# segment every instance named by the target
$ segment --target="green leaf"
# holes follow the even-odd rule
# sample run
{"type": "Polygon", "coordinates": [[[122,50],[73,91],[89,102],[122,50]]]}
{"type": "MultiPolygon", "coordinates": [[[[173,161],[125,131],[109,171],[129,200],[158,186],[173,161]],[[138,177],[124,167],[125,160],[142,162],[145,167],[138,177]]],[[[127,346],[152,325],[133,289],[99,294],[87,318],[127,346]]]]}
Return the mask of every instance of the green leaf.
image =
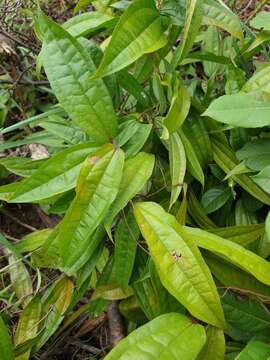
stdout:
{"type": "Polygon", "coordinates": [[[77,260],[81,266],[80,258],[85,252],[90,242],[91,244],[91,237],[94,231],[103,220],[110,206],[115,199],[120,185],[124,162],[124,153],[119,149],[113,149],[113,145],[105,145],[95,155],[87,158],[81,170],[76,187],[76,195],[64,218],[58,228],[59,230],[58,237],[60,252],[64,269],[69,275],[77,270],[77,260]]]}
{"type": "Polygon", "coordinates": [[[164,33],[160,16],[153,0],[134,0],[121,17],[115,28],[110,41],[104,52],[104,56],[101,63],[94,76],[96,78],[105,76],[121,70],[134,62],[144,54],[153,52],[164,46],[167,42],[164,33]]]}
{"type": "Polygon", "coordinates": [[[12,196],[9,202],[35,202],[62,193],[75,187],[76,181],[84,160],[90,154],[97,150],[94,143],[84,143],[86,144],[74,145],[58,153],[48,160],[35,172],[28,178],[21,182],[12,196]]]}
{"type": "Polygon", "coordinates": [[[164,120],[164,125],[168,130],[170,134],[171,134],[181,127],[185,119],[188,114],[190,107],[190,97],[184,85],[179,82],[179,84],[173,95],[171,102],[170,108],[164,120]]]}
{"type": "Polygon", "coordinates": [[[78,41],[62,28],[44,15],[40,13],[38,24],[44,36],[43,48],[42,53],[44,66],[48,79],[55,94],[65,111],[70,115],[74,122],[96,141],[101,144],[105,143],[116,135],[117,127],[116,117],[111,99],[108,91],[102,80],[89,81],[89,77],[95,72],[95,66],[89,54],[78,41]]]}
{"type": "MultiPolygon", "coordinates": [[[[41,312],[41,302],[39,296],[35,296],[28,304],[20,315],[18,324],[15,335],[15,344],[17,348],[19,345],[36,337],[38,330],[41,312]]],[[[19,356],[16,356],[16,360],[28,360],[30,356],[31,346],[28,350],[19,356]]]]}
{"type": "Polygon", "coordinates": [[[236,360],[258,360],[256,359],[264,360],[268,360],[270,355],[270,345],[263,342],[262,341],[253,339],[249,342],[241,352],[235,359],[236,360]]]}
{"type": "Polygon", "coordinates": [[[270,165],[268,165],[256,175],[251,177],[257,185],[259,185],[266,193],[270,194],[270,165]]]}
{"type": "Polygon", "coordinates": [[[203,348],[198,357],[198,360],[224,360],[225,354],[225,339],[224,335],[223,330],[217,328],[209,325],[207,328],[206,333],[207,338],[206,343],[203,348]]]}
{"type": "Polygon", "coordinates": [[[211,213],[219,209],[226,204],[228,200],[232,197],[231,189],[228,187],[224,185],[220,185],[220,186],[213,187],[211,188],[203,194],[201,201],[203,207],[206,213],[207,214],[211,213]]]}
{"type": "Polygon", "coordinates": [[[190,173],[196,179],[204,186],[204,175],[200,162],[194,149],[191,143],[188,138],[181,129],[177,132],[179,133],[184,146],[187,160],[187,169],[190,173]]]}
{"type": "Polygon", "coordinates": [[[188,54],[192,47],[200,28],[201,23],[203,14],[203,0],[188,0],[186,4],[186,16],[185,20],[184,31],[181,42],[174,55],[172,59],[172,66],[176,67],[179,64],[183,61],[188,54]]]}
{"type": "MultiPolygon", "coordinates": [[[[218,166],[227,174],[233,170],[238,163],[238,162],[232,150],[226,145],[215,138],[212,138],[212,144],[214,155],[214,159],[218,166]]],[[[231,178],[245,190],[254,197],[264,203],[270,205],[270,196],[265,192],[248,176],[244,174],[238,175],[232,175],[231,178]]]]}
{"type": "Polygon", "coordinates": [[[253,93],[252,95],[254,96],[254,93],[268,93],[266,94],[270,95],[270,84],[269,86],[270,77],[269,72],[270,74],[270,65],[267,65],[260,70],[255,73],[246,83],[241,90],[247,93],[253,93]]]}
{"type": "Polygon", "coordinates": [[[113,27],[117,22],[119,18],[114,18],[108,14],[95,11],[90,11],[92,12],[87,12],[76,16],[71,18],[63,24],[63,28],[71,34],[72,36],[77,37],[83,36],[85,37],[95,32],[100,29],[109,28],[113,27]]]}
{"type": "Polygon", "coordinates": [[[237,94],[227,95],[222,96],[214,100],[203,114],[203,116],[208,116],[219,122],[234,126],[242,127],[247,128],[257,128],[270,125],[270,107],[269,102],[265,102],[258,100],[250,94],[238,93],[237,94]]]}
{"type": "Polygon", "coordinates": [[[240,297],[232,292],[226,290],[221,296],[222,305],[224,310],[226,321],[231,325],[243,331],[251,332],[255,332],[263,330],[270,327],[270,315],[268,311],[265,307],[260,301],[252,299],[248,297],[240,297]]]}
{"type": "Polygon", "coordinates": [[[152,124],[147,124],[139,123],[139,126],[137,131],[123,147],[123,149],[125,152],[126,158],[133,156],[134,156],[142,149],[146,142],[151,132],[152,128],[152,124]]]}
{"type": "Polygon", "coordinates": [[[265,230],[268,242],[270,242],[270,210],[269,212],[266,219],[265,224],[265,230]]]}
{"type": "Polygon", "coordinates": [[[226,261],[209,253],[203,255],[214,276],[224,285],[229,288],[242,291],[248,294],[254,295],[262,299],[262,301],[270,301],[270,290],[269,286],[265,285],[257,280],[256,278],[233,265],[226,261]]]}
{"type": "Polygon", "coordinates": [[[245,246],[253,242],[263,235],[264,231],[264,224],[251,224],[247,225],[244,225],[230,226],[222,228],[211,229],[207,230],[219,236],[230,240],[240,245],[245,246]]]}
{"type": "Polygon", "coordinates": [[[262,11],[258,13],[255,18],[251,20],[250,25],[255,28],[257,29],[261,29],[268,30],[270,31],[270,16],[269,12],[263,11],[262,11]]]}
{"type": "Polygon", "coordinates": [[[17,257],[13,254],[9,256],[9,270],[10,278],[12,285],[13,288],[19,301],[22,301],[25,305],[29,302],[29,298],[33,294],[32,281],[28,271],[26,267],[23,263],[22,259],[17,258],[17,257]]]}
{"type": "Polygon", "coordinates": [[[138,203],[134,206],[135,216],[142,233],[147,242],[152,257],[154,261],[162,283],[167,290],[181,303],[185,306],[192,315],[208,323],[218,327],[224,327],[224,322],[223,313],[215,285],[209,270],[204,261],[197,247],[185,236],[185,240],[179,235],[181,226],[177,222],[173,216],[165,212],[159,205],[149,202],[138,203]]]}
{"type": "Polygon", "coordinates": [[[213,25],[219,27],[224,30],[228,32],[233,36],[237,38],[241,41],[245,40],[244,39],[240,21],[238,16],[233,13],[221,0],[216,1],[214,0],[204,0],[203,5],[203,16],[202,25],[213,25]]]}
{"type": "Polygon", "coordinates": [[[236,152],[236,155],[239,160],[244,160],[247,167],[251,169],[259,171],[266,167],[266,166],[270,165],[270,139],[268,138],[259,138],[246,143],[245,144],[241,149],[236,152]]]}
{"type": "Polygon", "coordinates": [[[117,284],[124,290],[127,289],[132,272],[136,255],[137,243],[139,236],[139,229],[132,213],[130,211],[126,217],[124,213],[122,218],[118,223],[115,234],[115,259],[114,263],[116,280],[117,284]]]}
{"type": "Polygon", "coordinates": [[[33,161],[33,160],[29,158],[19,157],[7,157],[5,158],[1,158],[0,161],[0,165],[2,165],[9,171],[17,175],[24,177],[28,177],[32,175],[44,162],[44,160],[37,160],[33,161]]]}
{"type": "Polygon", "coordinates": [[[159,360],[177,360],[181,359],[190,360],[194,360],[205,342],[206,338],[204,329],[201,325],[192,323],[186,316],[175,313],[162,315],[135,330],[118,344],[105,358],[105,360],[122,360],[126,359],[133,360],[139,359],[150,360],[154,359],[159,360]],[[187,342],[189,345],[187,348],[187,342]]]}
{"type": "Polygon", "coordinates": [[[134,157],[127,160],[124,165],[123,174],[118,193],[106,216],[104,224],[107,232],[111,237],[111,226],[114,218],[128,203],[131,199],[140,192],[147,181],[148,181],[153,171],[153,168],[155,163],[155,159],[153,155],[142,152],[134,157]]]}
{"type": "Polygon", "coordinates": [[[0,344],[1,356],[2,360],[14,360],[14,354],[13,347],[10,335],[9,334],[5,324],[1,316],[0,317],[0,344]]]}
{"type": "Polygon", "coordinates": [[[193,242],[199,247],[207,250],[219,255],[228,261],[243,269],[251,274],[260,281],[266,284],[266,285],[270,285],[270,263],[259,256],[237,244],[229,240],[220,237],[205,231],[197,228],[181,227],[180,230],[180,234],[184,239],[188,239],[193,242]]]}
{"type": "Polygon", "coordinates": [[[184,146],[178,133],[174,133],[170,135],[169,142],[169,160],[170,166],[171,184],[172,188],[171,190],[170,205],[170,209],[177,200],[181,192],[183,185],[185,175],[186,171],[186,158],[184,146]]]}
{"type": "Polygon", "coordinates": [[[54,283],[52,287],[47,290],[42,299],[42,311],[43,309],[42,317],[43,321],[42,328],[43,326],[43,331],[41,335],[35,348],[35,351],[39,350],[55,332],[62,321],[65,313],[69,306],[71,302],[74,290],[74,286],[71,280],[64,276],[54,283]]]}

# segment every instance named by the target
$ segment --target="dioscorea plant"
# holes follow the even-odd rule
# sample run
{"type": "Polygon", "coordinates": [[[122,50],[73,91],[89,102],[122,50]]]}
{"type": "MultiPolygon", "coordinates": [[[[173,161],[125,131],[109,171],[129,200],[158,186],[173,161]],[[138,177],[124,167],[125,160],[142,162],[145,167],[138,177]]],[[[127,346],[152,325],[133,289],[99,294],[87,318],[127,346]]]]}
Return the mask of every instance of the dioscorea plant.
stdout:
{"type": "MultiPolygon", "coordinates": [[[[5,276],[0,298],[10,305],[4,307],[0,319],[0,347],[2,360],[37,358],[41,348],[53,342],[85,312],[93,318],[106,310],[110,301],[118,300],[118,308],[126,322],[129,334],[109,352],[102,352],[96,357],[108,360],[130,359],[191,360],[270,359],[269,337],[270,327],[269,303],[270,299],[270,210],[270,70],[268,47],[270,14],[262,11],[253,19],[250,28],[220,0],[155,0],[103,1],[94,1],[94,10],[76,15],[60,26],[39,9],[34,29],[43,46],[36,62],[41,77],[43,68],[57,101],[48,111],[1,130],[6,141],[0,145],[1,152],[19,144],[7,135],[16,130],[21,144],[38,141],[48,146],[50,158],[38,161],[17,157],[1,157],[0,164],[8,172],[18,175],[20,180],[0,187],[0,198],[3,203],[37,203],[47,214],[61,214],[61,220],[54,228],[35,231],[14,244],[2,236],[0,240],[9,263],[1,270],[2,274],[9,273],[10,284],[5,276]],[[13,339],[9,330],[12,324],[10,313],[20,311],[13,339]],[[34,132],[26,138],[19,129],[28,123],[34,132]],[[52,269],[58,276],[48,287],[48,274],[52,269]],[[84,306],[80,302],[86,293],[88,301],[84,306]]],[[[78,1],[77,12],[84,6],[84,1],[78,1]]]]}

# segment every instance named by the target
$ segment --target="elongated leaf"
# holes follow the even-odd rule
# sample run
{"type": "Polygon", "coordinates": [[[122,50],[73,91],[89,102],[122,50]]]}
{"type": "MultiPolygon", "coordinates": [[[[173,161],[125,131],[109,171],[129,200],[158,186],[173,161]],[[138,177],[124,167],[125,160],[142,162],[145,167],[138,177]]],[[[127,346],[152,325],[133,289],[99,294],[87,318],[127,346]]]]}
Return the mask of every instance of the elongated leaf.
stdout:
{"type": "Polygon", "coordinates": [[[219,122],[234,126],[242,127],[247,128],[254,128],[266,126],[270,125],[270,107],[269,102],[260,101],[250,94],[238,93],[239,94],[225,95],[220,97],[212,102],[208,108],[203,114],[204,116],[208,116],[219,122]]]}
{"type": "Polygon", "coordinates": [[[14,355],[12,341],[5,324],[1,316],[0,317],[0,344],[1,356],[3,360],[14,360],[14,355]]]}
{"type": "Polygon", "coordinates": [[[225,286],[237,290],[243,290],[244,293],[255,295],[267,301],[270,301],[270,290],[269,286],[265,285],[257,280],[256,278],[224,260],[209,253],[210,254],[204,255],[207,263],[215,277],[225,286]]]}
{"type": "Polygon", "coordinates": [[[183,61],[191,49],[196,37],[200,27],[202,19],[203,13],[203,0],[188,0],[186,4],[186,15],[184,29],[183,37],[181,43],[173,57],[172,61],[172,65],[175,67],[183,61]]]}
{"type": "Polygon", "coordinates": [[[0,165],[3,165],[6,169],[15,174],[19,175],[23,177],[28,177],[32,175],[44,162],[44,160],[37,160],[33,161],[32,159],[20,157],[8,157],[6,158],[1,158],[0,161],[0,165]]]}
{"type": "Polygon", "coordinates": [[[18,258],[14,255],[10,255],[9,258],[9,272],[12,285],[17,297],[19,301],[22,301],[26,305],[29,301],[29,297],[32,295],[33,291],[31,278],[28,271],[26,267],[23,263],[21,259],[18,258]]]}
{"type": "Polygon", "coordinates": [[[264,224],[253,224],[249,225],[243,225],[233,226],[222,228],[218,228],[207,230],[221,237],[223,237],[240,245],[245,246],[253,242],[263,235],[264,231],[264,224]]]}
{"type": "Polygon", "coordinates": [[[231,292],[227,292],[221,294],[222,305],[224,310],[226,320],[230,325],[234,326],[243,331],[256,332],[270,327],[270,316],[267,310],[262,303],[256,300],[253,300],[247,297],[241,298],[231,292]]]}
{"type": "Polygon", "coordinates": [[[115,200],[111,206],[106,217],[105,222],[105,227],[109,235],[111,235],[111,231],[110,229],[114,218],[120,210],[124,208],[128,203],[143,187],[150,177],[152,173],[155,161],[155,159],[153,155],[142,152],[135,156],[135,157],[128,160],[125,163],[123,171],[123,176],[120,185],[119,191],[117,195],[115,200]]]}
{"type": "Polygon", "coordinates": [[[190,241],[194,241],[195,244],[200,247],[213,252],[217,254],[248,272],[252,274],[256,278],[260,281],[270,286],[270,263],[252,252],[233,242],[229,240],[224,239],[220,237],[200,229],[196,228],[183,227],[179,230],[181,235],[184,239],[188,238],[190,241]]]}
{"type": "Polygon", "coordinates": [[[43,332],[35,348],[36,351],[42,347],[53,334],[56,330],[60,324],[63,319],[63,317],[71,302],[74,288],[72,281],[66,277],[63,277],[58,280],[45,294],[42,300],[43,304],[43,308],[42,319],[44,319],[43,324],[43,332]]]}
{"type": "MultiPolygon", "coordinates": [[[[39,296],[35,296],[28,304],[20,315],[18,324],[15,335],[15,343],[16,347],[21,344],[32,339],[37,335],[38,331],[39,324],[41,312],[41,302],[39,296]]],[[[20,355],[16,356],[16,360],[28,360],[31,352],[31,346],[27,351],[20,355]]]]}
{"type": "Polygon", "coordinates": [[[251,340],[241,352],[235,359],[236,360],[247,360],[252,359],[250,360],[256,359],[265,360],[269,359],[270,353],[270,345],[263,342],[259,340],[251,340]]]}
{"type": "Polygon", "coordinates": [[[143,147],[147,141],[152,129],[152,124],[144,124],[140,123],[137,131],[123,147],[123,149],[125,152],[126,158],[133,156],[135,156],[143,147]]]}
{"type": "Polygon", "coordinates": [[[190,98],[188,93],[184,85],[179,82],[179,84],[172,99],[170,108],[164,120],[164,125],[168,130],[170,134],[174,132],[179,128],[180,128],[184,121],[189,111],[190,105],[190,98]]]}
{"type": "Polygon", "coordinates": [[[127,359],[132,360],[139,359],[150,360],[154,359],[161,360],[176,360],[181,359],[190,360],[194,360],[205,342],[206,338],[204,328],[200,325],[192,323],[186,316],[175,313],[171,313],[163,315],[140,327],[134,331],[127,337],[120,342],[105,358],[105,360],[122,360],[127,359]],[[189,345],[187,348],[187,342],[189,345]]]}
{"type": "Polygon", "coordinates": [[[184,147],[180,137],[177,132],[170,135],[169,142],[169,158],[170,166],[171,184],[172,188],[171,190],[170,205],[170,209],[177,200],[181,192],[183,185],[186,169],[186,156],[184,147]]]}
{"type": "Polygon", "coordinates": [[[105,13],[94,11],[91,12],[87,12],[76,16],[71,18],[63,24],[63,28],[67,31],[73,36],[76,37],[85,36],[97,31],[97,30],[112,27],[116,24],[118,19],[111,16],[105,13]]]}
{"type": "Polygon", "coordinates": [[[9,202],[35,202],[69,190],[75,187],[76,181],[83,162],[87,156],[98,149],[91,143],[86,143],[84,144],[76,145],[72,146],[67,149],[62,151],[46,161],[32,176],[22,181],[14,193],[9,202]]]}
{"type": "Polygon", "coordinates": [[[73,267],[87,249],[90,238],[96,228],[103,220],[107,211],[114,200],[117,194],[122,176],[124,157],[124,153],[119,149],[114,150],[112,145],[105,145],[102,149],[93,156],[88,158],[85,162],[78,179],[76,190],[76,196],[68,210],[63,220],[59,226],[58,238],[61,256],[64,268],[67,273],[71,273],[75,271],[73,267]]]}
{"type": "Polygon", "coordinates": [[[184,146],[187,160],[187,169],[190,173],[195,178],[204,186],[204,174],[199,160],[198,159],[197,155],[193,148],[193,147],[188,138],[184,133],[185,132],[178,130],[179,133],[184,146]]]}
{"type": "Polygon", "coordinates": [[[89,55],[82,45],[67,32],[65,30],[41,13],[38,22],[40,29],[44,36],[43,48],[42,52],[44,67],[52,88],[56,96],[63,107],[75,122],[79,126],[96,141],[103,144],[116,135],[117,125],[116,118],[111,99],[108,91],[102,80],[89,81],[89,77],[95,72],[95,66],[89,55]]]}
{"type": "Polygon", "coordinates": [[[139,237],[139,229],[133,215],[131,211],[127,216],[120,220],[117,227],[115,235],[115,262],[114,262],[116,277],[116,282],[123,290],[127,289],[132,272],[134,264],[137,246],[137,242],[139,237]]]}
{"type": "Polygon", "coordinates": [[[185,240],[179,235],[181,226],[177,222],[173,216],[168,214],[158,205],[154,203],[137,203],[134,208],[136,219],[143,235],[146,240],[161,280],[165,288],[196,317],[206,322],[218,327],[224,327],[224,322],[223,313],[214,283],[209,270],[204,261],[199,251],[192,241],[185,237],[185,240]]]}
{"type": "Polygon", "coordinates": [[[134,0],[121,17],[112,35],[110,42],[105,50],[103,59],[95,75],[95,78],[104,76],[118,71],[126,67],[131,64],[144,54],[153,52],[164,46],[166,43],[166,39],[163,32],[161,20],[153,0],[134,0]]]}
{"type": "Polygon", "coordinates": [[[237,15],[236,15],[220,0],[217,1],[213,0],[205,0],[203,3],[203,18],[202,23],[205,25],[214,25],[221,28],[240,40],[242,41],[244,39],[240,21],[237,15]]]}
{"type": "Polygon", "coordinates": [[[212,326],[208,326],[206,333],[207,338],[206,343],[203,348],[199,355],[198,360],[224,360],[225,354],[225,339],[224,335],[223,330],[217,328],[212,326]]]}

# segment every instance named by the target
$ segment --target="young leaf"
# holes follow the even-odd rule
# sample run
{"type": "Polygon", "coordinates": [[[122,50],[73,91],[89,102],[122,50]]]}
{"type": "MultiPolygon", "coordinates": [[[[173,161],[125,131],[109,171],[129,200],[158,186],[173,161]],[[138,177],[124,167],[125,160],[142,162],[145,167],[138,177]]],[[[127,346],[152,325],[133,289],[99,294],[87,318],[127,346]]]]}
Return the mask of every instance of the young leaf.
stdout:
{"type": "Polygon", "coordinates": [[[14,360],[14,352],[12,343],[11,338],[9,334],[6,326],[1,316],[0,317],[0,344],[1,356],[2,360],[14,360]]]}
{"type": "Polygon", "coordinates": [[[153,0],[134,0],[121,17],[115,28],[110,41],[104,52],[104,56],[101,63],[94,76],[94,78],[103,77],[118,71],[130,65],[144,54],[153,52],[164,46],[167,42],[164,33],[160,17],[153,0]]]}
{"type": "Polygon", "coordinates": [[[45,71],[55,94],[62,106],[72,118],[75,123],[79,126],[93,139],[101,144],[105,143],[116,135],[117,127],[116,117],[111,99],[108,91],[102,80],[89,81],[89,77],[95,72],[95,66],[89,54],[78,41],[71,36],[68,32],[40,12],[38,24],[44,36],[43,48],[42,52],[45,71]]]}
{"type": "Polygon", "coordinates": [[[74,145],[58,153],[48,160],[35,172],[28,178],[19,183],[19,185],[10,200],[10,202],[17,202],[15,203],[24,202],[35,202],[62,193],[75,187],[76,181],[80,171],[81,166],[88,155],[96,151],[97,147],[92,143],[84,143],[86,144],[74,145]]]}
{"type": "Polygon", "coordinates": [[[180,137],[177,132],[170,135],[169,142],[169,158],[170,166],[171,184],[172,188],[171,190],[170,205],[170,209],[177,200],[181,192],[183,185],[186,169],[186,159],[185,150],[180,137]]]}
{"type": "MultiPolygon", "coordinates": [[[[19,345],[36,337],[38,330],[40,318],[41,310],[41,302],[39,296],[35,296],[28,304],[20,315],[18,324],[15,335],[15,343],[16,347],[19,345]]],[[[30,348],[25,352],[17,357],[16,355],[16,360],[28,360],[30,356],[31,348],[30,348]]]]}
{"type": "Polygon", "coordinates": [[[179,235],[180,231],[178,231],[180,227],[174,217],[165,212],[159,205],[149,202],[137,203],[134,207],[135,217],[143,235],[147,242],[152,257],[154,261],[162,283],[167,290],[181,303],[185,306],[192,315],[208,323],[218,327],[224,327],[224,320],[223,313],[215,285],[209,270],[204,261],[197,247],[186,236],[185,240],[179,235]]]}
{"type": "Polygon", "coordinates": [[[172,65],[175,67],[183,61],[191,49],[195,40],[201,24],[203,13],[203,0],[188,0],[186,4],[186,15],[184,29],[183,37],[179,47],[173,57],[172,61],[172,65]]]}
{"type": "Polygon", "coordinates": [[[141,190],[150,177],[152,173],[155,162],[155,159],[153,155],[142,152],[134,157],[127,160],[124,165],[123,174],[118,193],[106,216],[104,224],[107,232],[111,237],[111,226],[114,218],[118,213],[122,209],[126,206],[131,199],[141,190]]]}
{"type": "Polygon", "coordinates": [[[240,93],[235,94],[222,96],[214,100],[203,114],[203,116],[208,116],[219,122],[234,126],[242,127],[247,128],[257,128],[270,125],[270,107],[269,102],[265,102],[258,100],[250,94],[240,93]]]}
{"type": "Polygon", "coordinates": [[[166,360],[164,359],[177,360],[181,359],[190,360],[194,360],[204,344],[206,340],[205,332],[203,326],[193,323],[186,316],[175,313],[162,315],[135,330],[118,344],[105,358],[105,360],[124,360],[124,358],[131,360],[139,359],[150,360],[154,359],[159,360],[166,360]],[[187,342],[189,345],[187,348],[187,342]]]}
{"type": "Polygon", "coordinates": [[[107,211],[117,195],[122,175],[124,160],[124,153],[119,149],[112,149],[113,145],[106,145],[98,152],[86,159],[79,176],[76,188],[76,196],[73,201],[59,227],[59,232],[58,237],[60,252],[64,268],[67,273],[71,273],[75,271],[73,267],[79,259],[85,252],[89,244],[90,238],[96,228],[103,220],[107,211]]]}
{"type": "Polygon", "coordinates": [[[203,16],[202,23],[205,25],[213,25],[219,27],[228,32],[233,36],[237,38],[241,41],[245,40],[244,39],[240,21],[237,15],[236,15],[220,0],[217,1],[213,0],[205,0],[203,6],[203,16]]]}

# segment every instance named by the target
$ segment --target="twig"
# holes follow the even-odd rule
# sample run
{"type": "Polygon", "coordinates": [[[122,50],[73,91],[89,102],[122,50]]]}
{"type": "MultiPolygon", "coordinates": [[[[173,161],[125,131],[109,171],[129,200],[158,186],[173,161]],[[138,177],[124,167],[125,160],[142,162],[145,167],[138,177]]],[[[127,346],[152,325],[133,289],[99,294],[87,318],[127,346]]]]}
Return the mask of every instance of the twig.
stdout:
{"type": "Polygon", "coordinates": [[[22,79],[18,81],[8,80],[0,80],[0,84],[8,84],[17,85],[15,84],[24,85],[33,85],[38,86],[43,85],[47,85],[50,83],[47,81],[42,81],[26,80],[27,79],[23,80],[22,79]]]}
{"type": "Polygon", "coordinates": [[[25,223],[18,219],[8,211],[4,209],[0,209],[0,213],[1,212],[5,215],[7,216],[15,222],[29,230],[34,231],[38,230],[34,227],[25,223]]]}

